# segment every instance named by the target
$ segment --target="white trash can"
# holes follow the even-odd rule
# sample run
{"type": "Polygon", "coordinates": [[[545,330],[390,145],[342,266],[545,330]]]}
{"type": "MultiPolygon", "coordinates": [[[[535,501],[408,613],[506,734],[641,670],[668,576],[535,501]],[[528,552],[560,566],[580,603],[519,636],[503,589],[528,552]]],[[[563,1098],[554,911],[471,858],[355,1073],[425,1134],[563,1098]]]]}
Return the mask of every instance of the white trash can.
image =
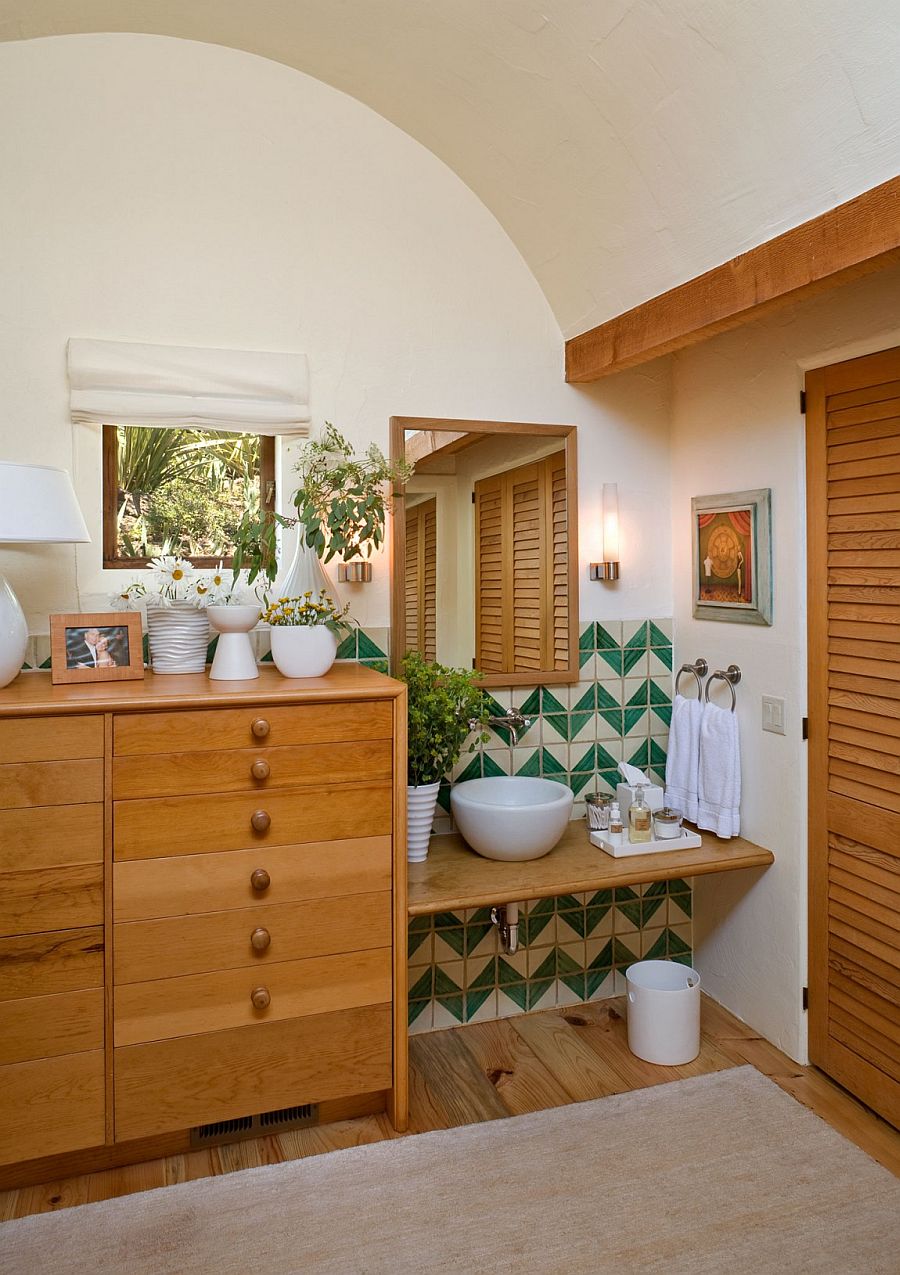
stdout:
{"type": "Polygon", "coordinates": [[[700,1049],[700,978],[695,970],[677,962],[666,960],[646,960],[631,965],[626,971],[627,995],[627,1027],[629,1048],[637,1057],[652,1063],[671,1066],[685,1064],[696,1058],[700,1049]]]}

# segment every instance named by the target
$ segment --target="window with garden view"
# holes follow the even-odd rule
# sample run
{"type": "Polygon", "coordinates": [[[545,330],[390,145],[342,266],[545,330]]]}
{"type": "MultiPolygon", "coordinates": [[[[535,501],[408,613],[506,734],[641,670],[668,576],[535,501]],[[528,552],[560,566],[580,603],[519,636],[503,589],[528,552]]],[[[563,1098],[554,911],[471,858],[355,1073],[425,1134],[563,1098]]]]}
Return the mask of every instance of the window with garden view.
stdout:
{"type": "Polygon", "coordinates": [[[104,509],[103,513],[104,567],[111,568],[140,566],[163,552],[179,553],[201,567],[230,562],[235,534],[244,514],[274,508],[274,437],[220,432],[190,428],[178,429],[107,425],[103,426],[104,509]]]}

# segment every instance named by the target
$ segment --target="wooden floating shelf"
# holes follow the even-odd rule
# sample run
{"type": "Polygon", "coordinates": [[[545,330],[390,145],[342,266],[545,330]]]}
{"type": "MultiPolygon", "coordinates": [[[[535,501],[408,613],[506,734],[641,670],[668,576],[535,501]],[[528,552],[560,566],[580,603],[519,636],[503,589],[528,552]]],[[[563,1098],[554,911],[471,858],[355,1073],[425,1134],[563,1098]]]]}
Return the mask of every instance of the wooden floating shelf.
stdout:
{"type": "Polygon", "coordinates": [[[585,821],[572,821],[557,847],[545,857],[527,862],[500,862],[483,858],[468,848],[459,835],[432,836],[428,859],[422,864],[408,864],[408,911],[411,916],[606,889],[675,878],[685,878],[749,868],[766,868],[774,862],[773,853],[739,837],[724,841],[705,833],[702,847],[614,859],[590,843],[585,821]]]}

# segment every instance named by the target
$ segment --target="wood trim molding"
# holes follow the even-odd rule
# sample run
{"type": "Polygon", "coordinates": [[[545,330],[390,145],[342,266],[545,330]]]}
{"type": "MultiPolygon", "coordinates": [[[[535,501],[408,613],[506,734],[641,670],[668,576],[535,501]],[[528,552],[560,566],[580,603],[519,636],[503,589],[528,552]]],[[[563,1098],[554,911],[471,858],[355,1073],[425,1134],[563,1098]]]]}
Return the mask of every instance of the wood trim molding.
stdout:
{"type": "Polygon", "coordinates": [[[900,261],[900,177],[896,177],[578,336],[566,341],[566,381],[576,383],[590,382],[684,348],[815,294],[900,261]]]}

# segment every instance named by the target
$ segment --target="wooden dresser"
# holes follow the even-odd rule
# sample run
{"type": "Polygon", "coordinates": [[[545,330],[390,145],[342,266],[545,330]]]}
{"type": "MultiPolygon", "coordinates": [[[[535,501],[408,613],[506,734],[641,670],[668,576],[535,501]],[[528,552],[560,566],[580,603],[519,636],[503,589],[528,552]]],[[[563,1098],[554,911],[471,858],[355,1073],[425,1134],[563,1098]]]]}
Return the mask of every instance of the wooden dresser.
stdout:
{"type": "Polygon", "coordinates": [[[353,663],[336,666],[325,678],[289,681],[270,668],[254,683],[211,683],[204,675],[148,676],[141,682],[54,687],[45,673],[25,673],[0,693],[0,1149],[1,1181],[25,1180],[134,1160],[188,1146],[191,1129],[317,1103],[321,1120],[386,1109],[398,1130],[407,1125],[406,1010],[405,687],[353,663]]]}

